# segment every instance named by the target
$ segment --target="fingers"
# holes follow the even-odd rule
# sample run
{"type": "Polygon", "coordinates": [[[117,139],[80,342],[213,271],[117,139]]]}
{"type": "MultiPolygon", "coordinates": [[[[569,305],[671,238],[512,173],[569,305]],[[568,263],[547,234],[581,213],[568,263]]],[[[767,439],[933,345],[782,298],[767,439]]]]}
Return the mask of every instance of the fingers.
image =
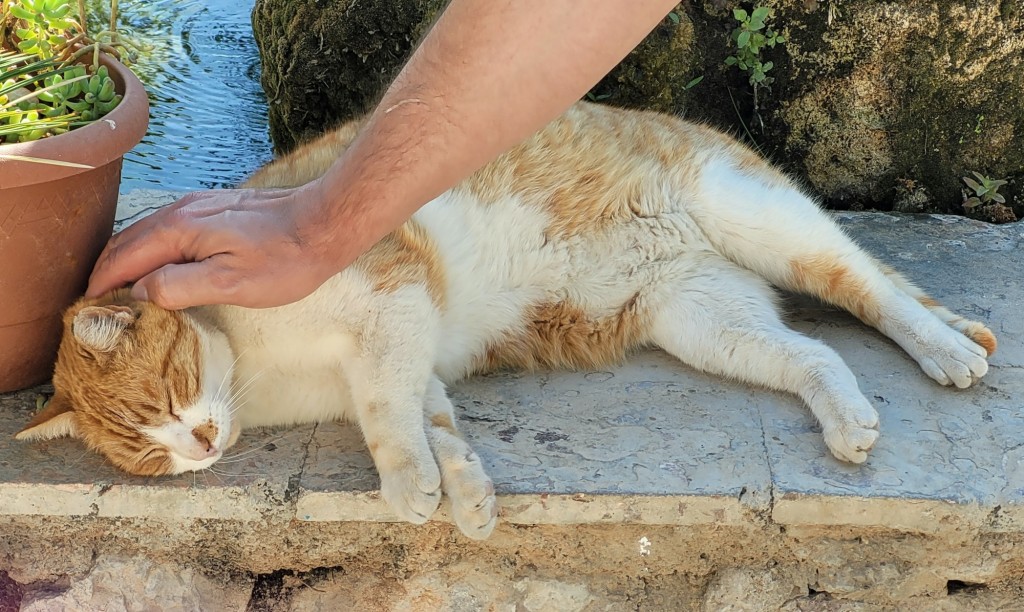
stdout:
{"type": "Polygon", "coordinates": [[[149,301],[169,310],[178,310],[198,305],[211,304],[238,303],[241,276],[225,269],[219,257],[213,257],[201,261],[176,264],[167,264],[144,276],[136,282],[132,290],[132,297],[139,300],[149,301]]]}
{"type": "Polygon", "coordinates": [[[133,294],[137,299],[148,300],[168,309],[180,309],[203,304],[232,304],[251,307],[280,306],[304,297],[337,271],[334,266],[323,263],[317,253],[297,239],[294,218],[295,205],[288,191],[224,190],[191,194],[120,232],[108,242],[91,275],[87,295],[94,297],[136,280],[133,294]]]}
{"type": "Polygon", "coordinates": [[[169,206],[159,210],[126,228],[111,238],[100,255],[91,274],[86,295],[90,297],[95,297],[126,284],[152,272],[162,265],[172,262],[176,263],[186,261],[182,246],[187,243],[187,236],[196,230],[191,229],[188,217],[178,212],[184,207],[204,197],[201,192],[188,195],[169,206]]]}

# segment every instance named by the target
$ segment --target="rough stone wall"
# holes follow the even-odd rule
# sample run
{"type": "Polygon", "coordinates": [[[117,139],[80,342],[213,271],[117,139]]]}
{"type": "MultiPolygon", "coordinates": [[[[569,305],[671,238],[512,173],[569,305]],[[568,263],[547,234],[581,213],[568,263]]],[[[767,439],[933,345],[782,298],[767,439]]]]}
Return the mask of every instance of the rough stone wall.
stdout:
{"type": "MultiPolygon", "coordinates": [[[[733,7],[753,8],[755,4],[720,0],[684,2],[619,66],[592,90],[590,97],[610,104],[675,112],[719,126],[753,142],[768,156],[802,179],[832,207],[963,213],[963,177],[973,171],[1012,182],[1000,190],[1009,205],[977,207],[972,216],[1004,222],[1024,215],[1024,0],[761,0],[758,4],[776,9],[770,24],[786,36],[788,43],[762,52],[763,60],[774,62],[772,87],[758,89],[757,106],[747,76],[724,62],[732,52],[733,7]]],[[[271,102],[271,135],[281,151],[369,108],[445,2],[438,0],[258,0],[252,19],[263,59],[263,83],[271,102]]]]}
{"type": "Polygon", "coordinates": [[[187,524],[132,519],[5,517],[0,521],[0,592],[34,610],[89,609],[410,610],[710,610],[949,610],[1014,609],[1024,595],[1024,548],[1020,533],[986,532],[947,527],[930,534],[866,527],[782,527],[766,516],[752,516],[748,525],[667,526],[626,524],[608,525],[531,526],[502,524],[489,541],[471,542],[447,524],[328,523],[195,521],[187,524]],[[119,599],[135,603],[127,608],[113,606],[119,599]]]}

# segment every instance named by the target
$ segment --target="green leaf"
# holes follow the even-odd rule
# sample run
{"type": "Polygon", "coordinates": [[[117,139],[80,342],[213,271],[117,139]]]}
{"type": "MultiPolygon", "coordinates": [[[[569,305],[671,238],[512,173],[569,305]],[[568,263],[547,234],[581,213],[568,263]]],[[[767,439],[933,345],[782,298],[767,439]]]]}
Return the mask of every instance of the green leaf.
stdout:
{"type": "Polygon", "coordinates": [[[744,31],[739,34],[737,41],[739,47],[748,47],[750,42],[751,32],[747,31],[744,31]]]}
{"type": "Polygon", "coordinates": [[[978,194],[983,189],[981,185],[968,177],[962,177],[962,180],[973,190],[978,194]]]}
{"type": "Polygon", "coordinates": [[[15,16],[21,19],[32,20],[34,19],[35,15],[31,12],[27,10],[23,7],[16,4],[10,5],[10,12],[15,16]]]}
{"type": "Polygon", "coordinates": [[[991,197],[992,200],[1002,204],[1006,203],[1005,202],[1005,198],[1002,194],[994,193],[991,197]]]}
{"type": "Polygon", "coordinates": [[[770,61],[763,64],[762,68],[763,72],[767,72],[773,68],[774,63],[770,61]]]}
{"type": "Polygon", "coordinates": [[[668,13],[668,17],[673,24],[678,25],[679,25],[680,21],[680,16],[676,13],[674,11],[668,13]]]}
{"type": "Polygon", "coordinates": [[[733,12],[734,18],[739,21],[746,21],[748,17],[747,13],[744,9],[740,8],[736,8],[733,12]]]}
{"type": "Polygon", "coordinates": [[[767,7],[759,7],[754,9],[751,15],[751,21],[759,21],[763,22],[766,18],[770,16],[771,9],[767,7]]]}
{"type": "Polygon", "coordinates": [[[738,63],[738,59],[734,56],[729,56],[724,60],[726,65],[735,65],[738,63]]]}

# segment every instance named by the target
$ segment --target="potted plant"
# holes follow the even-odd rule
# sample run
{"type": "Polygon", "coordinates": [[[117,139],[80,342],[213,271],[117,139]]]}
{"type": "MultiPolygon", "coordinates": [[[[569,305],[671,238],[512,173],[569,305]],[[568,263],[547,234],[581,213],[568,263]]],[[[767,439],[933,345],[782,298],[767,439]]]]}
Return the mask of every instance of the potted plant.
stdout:
{"type": "Polygon", "coordinates": [[[117,3],[112,0],[110,29],[91,36],[87,27],[84,0],[77,0],[77,11],[64,0],[0,0],[0,393],[43,383],[50,375],[60,337],[62,311],[83,292],[93,264],[112,233],[123,155],[140,141],[148,127],[148,99],[142,84],[122,62],[136,49],[116,31],[117,3]]]}

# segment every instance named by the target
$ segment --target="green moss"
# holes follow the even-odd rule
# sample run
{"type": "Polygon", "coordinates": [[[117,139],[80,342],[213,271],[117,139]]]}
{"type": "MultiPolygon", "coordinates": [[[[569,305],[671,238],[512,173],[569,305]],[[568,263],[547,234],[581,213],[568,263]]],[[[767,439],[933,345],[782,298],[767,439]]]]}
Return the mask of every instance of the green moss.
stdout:
{"type": "Polygon", "coordinates": [[[685,86],[703,73],[699,53],[693,53],[694,27],[690,17],[678,6],[675,12],[676,19],[665,18],[653,32],[611,72],[591,90],[592,98],[618,106],[652,109],[664,112],[679,112],[685,109],[689,94],[685,86]]]}
{"type": "MultiPolygon", "coordinates": [[[[630,55],[591,91],[591,98],[613,105],[675,113],[710,124],[756,144],[763,153],[804,182],[830,206],[840,208],[902,208],[961,213],[961,177],[973,170],[1012,180],[1002,191],[1018,216],[1024,216],[1024,40],[1019,36],[1024,20],[1018,0],[979,4],[968,0],[842,0],[841,13],[828,23],[828,2],[809,3],[804,0],[769,0],[747,3],[709,1],[681,3],[630,55]],[[736,25],[730,10],[738,5],[751,10],[755,5],[775,8],[773,23],[786,36],[787,44],[764,51],[764,60],[774,62],[772,89],[760,91],[756,109],[747,76],[724,63],[733,50],[729,34],[736,25]],[[703,79],[695,87],[687,87],[697,76],[703,79]]],[[[337,123],[364,112],[374,103],[445,2],[435,0],[258,0],[252,19],[263,59],[263,82],[271,103],[271,136],[282,152],[337,123]]]]}
{"type": "Polygon", "coordinates": [[[363,113],[375,102],[408,56],[423,30],[446,2],[442,0],[380,0],[376,1],[332,0],[325,2],[297,2],[289,0],[258,0],[253,12],[253,25],[263,64],[262,82],[270,103],[270,131],[277,150],[282,152],[338,123],[363,113]]]}

